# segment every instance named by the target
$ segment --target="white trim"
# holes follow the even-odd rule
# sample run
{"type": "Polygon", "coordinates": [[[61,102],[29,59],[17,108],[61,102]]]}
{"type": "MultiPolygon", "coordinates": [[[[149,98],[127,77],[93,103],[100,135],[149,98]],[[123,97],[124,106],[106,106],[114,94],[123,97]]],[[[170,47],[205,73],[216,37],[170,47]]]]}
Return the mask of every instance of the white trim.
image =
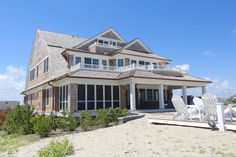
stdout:
{"type": "Polygon", "coordinates": [[[103,85],[103,109],[105,109],[105,85],[103,85]]]}
{"type": "Polygon", "coordinates": [[[96,85],[94,83],[94,110],[97,110],[97,102],[96,93],[97,95],[96,90],[96,85]]]}
{"type": "Polygon", "coordinates": [[[30,69],[30,71],[34,69],[35,67],[36,69],[36,66],[40,65],[43,61],[44,63],[44,61],[47,57],[50,58],[48,54],[46,57],[45,57],[39,62],[30,69]]]}
{"type": "Polygon", "coordinates": [[[88,102],[87,97],[87,84],[83,84],[85,85],[85,111],[89,110],[88,109],[88,107],[87,100],[88,102]]]}
{"type": "Polygon", "coordinates": [[[125,59],[123,58],[116,58],[116,67],[119,68],[125,67],[125,59]],[[118,64],[118,60],[123,60],[123,66],[119,67],[118,64]]]}
{"type": "Polygon", "coordinates": [[[111,85],[111,107],[114,108],[114,103],[113,100],[114,102],[113,97],[113,85],[111,85]]]}

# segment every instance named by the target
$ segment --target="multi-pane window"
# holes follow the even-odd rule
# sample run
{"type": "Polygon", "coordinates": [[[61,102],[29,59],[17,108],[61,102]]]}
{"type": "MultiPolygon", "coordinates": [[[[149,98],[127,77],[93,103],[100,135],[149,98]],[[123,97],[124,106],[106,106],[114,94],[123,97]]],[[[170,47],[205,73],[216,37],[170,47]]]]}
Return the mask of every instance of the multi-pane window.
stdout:
{"type": "Polygon", "coordinates": [[[94,110],[95,108],[95,106],[94,95],[95,97],[94,92],[94,85],[87,85],[87,109],[90,110],[94,110]]]}
{"type": "Polygon", "coordinates": [[[145,65],[150,65],[150,62],[145,62],[145,65]]]}
{"type": "Polygon", "coordinates": [[[141,101],[145,101],[146,100],[146,96],[145,89],[141,89],[139,90],[140,94],[140,99],[141,101]]]}
{"type": "Polygon", "coordinates": [[[108,45],[111,46],[117,46],[117,42],[115,41],[111,41],[99,39],[98,42],[98,44],[108,46],[108,45]]]}
{"type": "Polygon", "coordinates": [[[143,101],[158,101],[159,99],[159,90],[157,89],[139,89],[140,96],[140,100],[143,101]]]}
{"type": "Polygon", "coordinates": [[[77,109],[80,110],[85,110],[85,85],[78,85],[78,101],[77,106],[78,104],[77,109]]]}
{"type": "Polygon", "coordinates": [[[120,104],[119,97],[119,86],[103,85],[78,85],[78,105],[77,109],[80,110],[93,110],[98,109],[109,108],[113,106],[114,108],[119,107],[119,102],[120,104]]]}
{"type": "Polygon", "coordinates": [[[151,63],[153,64],[153,68],[156,69],[158,68],[157,63],[151,63]]]}
{"type": "Polygon", "coordinates": [[[104,43],[103,41],[104,45],[108,45],[108,41],[104,41],[104,43]]]}
{"type": "Polygon", "coordinates": [[[49,105],[50,91],[50,89],[46,89],[42,92],[44,92],[44,103],[45,105],[49,105]]]}
{"type": "Polygon", "coordinates": [[[75,64],[77,64],[81,63],[81,57],[75,57],[75,64]]]}
{"type": "Polygon", "coordinates": [[[96,101],[97,107],[97,109],[103,109],[103,101],[104,103],[103,98],[103,85],[96,85],[96,99],[97,103],[96,101]]]}
{"type": "Polygon", "coordinates": [[[139,61],[139,65],[144,65],[144,61],[139,61]]]}
{"type": "Polygon", "coordinates": [[[35,69],[32,69],[30,72],[30,81],[34,80],[35,78],[35,69]]]}
{"type": "Polygon", "coordinates": [[[64,85],[66,86],[61,86],[59,89],[59,109],[62,110],[66,110],[64,111],[68,110],[68,85],[64,85]]]}
{"type": "Polygon", "coordinates": [[[112,106],[111,103],[111,86],[107,86],[106,84],[105,89],[105,108],[110,108],[112,106]]]}
{"type": "Polygon", "coordinates": [[[113,108],[115,108],[119,107],[119,86],[113,86],[113,108]]]}
{"type": "Polygon", "coordinates": [[[118,67],[123,67],[124,65],[124,60],[122,59],[118,59],[118,64],[117,62],[118,67]]]}
{"type": "Polygon", "coordinates": [[[49,58],[47,57],[44,61],[44,73],[47,73],[49,68],[49,58]]]}
{"type": "Polygon", "coordinates": [[[93,59],[93,66],[94,68],[98,68],[99,66],[99,59],[93,59]]]}
{"type": "Polygon", "coordinates": [[[153,92],[153,99],[154,101],[158,101],[159,99],[159,93],[158,89],[154,89],[153,92]]]}
{"type": "Polygon", "coordinates": [[[135,60],[131,60],[131,65],[136,64],[138,62],[135,60]]]}
{"type": "Polygon", "coordinates": [[[40,76],[39,75],[39,64],[36,68],[36,77],[40,76]]]}
{"type": "Polygon", "coordinates": [[[153,100],[153,90],[151,89],[147,89],[147,99],[148,101],[153,100]]]}
{"type": "Polygon", "coordinates": [[[103,69],[107,69],[107,60],[102,60],[102,65],[103,69]]]}
{"type": "Polygon", "coordinates": [[[91,67],[92,61],[92,59],[90,58],[86,58],[88,57],[84,58],[85,67],[89,67],[87,68],[91,67]]]}

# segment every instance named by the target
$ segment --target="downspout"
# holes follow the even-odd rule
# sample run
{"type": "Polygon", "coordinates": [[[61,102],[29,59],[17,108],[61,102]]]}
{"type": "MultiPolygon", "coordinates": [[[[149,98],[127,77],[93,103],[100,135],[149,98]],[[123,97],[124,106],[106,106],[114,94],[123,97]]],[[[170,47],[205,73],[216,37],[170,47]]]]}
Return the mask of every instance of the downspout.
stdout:
{"type": "Polygon", "coordinates": [[[54,92],[54,88],[55,88],[50,82],[49,80],[48,85],[50,85],[52,88],[52,106],[53,108],[51,109],[55,111],[55,104],[54,97],[55,99],[54,95],[55,93],[54,92]]]}

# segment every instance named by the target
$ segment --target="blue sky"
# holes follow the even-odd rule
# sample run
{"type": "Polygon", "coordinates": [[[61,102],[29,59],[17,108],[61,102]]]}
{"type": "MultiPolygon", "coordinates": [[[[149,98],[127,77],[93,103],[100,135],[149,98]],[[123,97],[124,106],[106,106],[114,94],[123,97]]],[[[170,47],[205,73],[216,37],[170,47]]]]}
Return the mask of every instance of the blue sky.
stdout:
{"type": "Polygon", "coordinates": [[[212,79],[215,83],[208,88],[220,96],[227,96],[234,93],[236,88],[236,64],[235,60],[236,56],[236,1],[232,0],[223,1],[215,0],[198,0],[194,1],[184,0],[151,0],[147,1],[141,0],[121,0],[116,2],[108,0],[93,1],[91,0],[81,1],[77,0],[71,1],[6,1],[0,1],[0,51],[1,55],[0,70],[0,100],[11,99],[8,97],[19,99],[17,95],[10,95],[5,91],[12,91],[16,85],[16,93],[22,89],[24,85],[24,77],[36,29],[43,29],[58,32],[73,34],[84,37],[90,37],[110,27],[114,27],[127,41],[131,40],[137,37],[141,38],[154,52],[173,60],[172,65],[183,65],[185,64],[190,66],[190,74],[212,79]],[[16,74],[14,78],[11,77],[11,73],[16,74]],[[8,84],[12,84],[12,88],[8,88],[8,84]]]}

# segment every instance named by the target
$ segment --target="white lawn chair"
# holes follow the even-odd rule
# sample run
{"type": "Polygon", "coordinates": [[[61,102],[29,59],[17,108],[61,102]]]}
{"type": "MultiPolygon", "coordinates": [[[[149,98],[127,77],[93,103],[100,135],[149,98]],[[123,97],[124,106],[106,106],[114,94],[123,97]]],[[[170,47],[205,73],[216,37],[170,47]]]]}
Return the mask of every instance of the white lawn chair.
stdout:
{"type": "Polygon", "coordinates": [[[201,113],[199,107],[194,105],[186,105],[181,97],[177,96],[173,96],[172,101],[173,104],[176,110],[176,113],[174,117],[173,116],[173,120],[177,118],[178,116],[182,116],[184,119],[184,120],[188,119],[192,120],[193,119],[200,119],[198,120],[202,121],[202,115],[200,114],[199,113],[201,113]],[[197,113],[196,114],[196,110],[199,110],[199,112],[197,113]]]}
{"type": "MultiPolygon", "coordinates": [[[[205,107],[204,106],[202,99],[198,98],[199,97],[194,97],[193,100],[194,105],[195,105],[196,107],[197,105],[200,110],[201,115],[202,113],[202,120],[205,120],[207,116],[206,115],[205,107]]],[[[196,112],[200,111],[198,110],[196,110],[196,112]]]]}
{"type": "MultiPolygon", "coordinates": [[[[223,105],[223,103],[219,103],[216,97],[217,96],[215,96],[210,93],[207,93],[203,95],[202,100],[205,107],[205,110],[207,114],[208,119],[210,119],[212,116],[215,121],[217,118],[217,116],[216,105],[219,104],[223,105]]],[[[230,118],[231,122],[232,120],[232,111],[231,107],[228,107],[224,109],[224,116],[228,118],[230,118]]]]}

